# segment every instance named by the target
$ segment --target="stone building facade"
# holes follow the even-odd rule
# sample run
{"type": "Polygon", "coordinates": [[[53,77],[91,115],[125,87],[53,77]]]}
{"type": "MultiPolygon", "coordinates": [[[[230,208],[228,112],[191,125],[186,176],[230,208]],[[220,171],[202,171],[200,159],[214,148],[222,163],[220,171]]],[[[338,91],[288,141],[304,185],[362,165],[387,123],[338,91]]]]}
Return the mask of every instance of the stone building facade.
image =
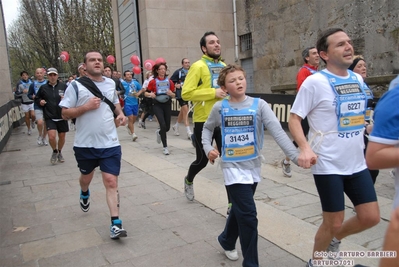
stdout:
{"type": "Polygon", "coordinates": [[[170,0],[166,1],[150,0],[112,0],[117,66],[120,71],[133,68],[130,58],[132,54],[138,55],[143,63],[147,59],[155,60],[160,57],[165,59],[171,73],[181,67],[181,58],[186,57],[192,62],[198,60],[202,55],[199,44],[200,39],[206,31],[214,31],[218,36],[222,45],[222,54],[226,62],[232,62],[234,45],[232,0],[170,0]]]}
{"type": "Polygon", "coordinates": [[[399,1],[395,0],[339,0],[335,1],[315,0],[287,0],[283,1],[237,0],[237,36],[243,36],[248,34],[252,36],[252,48],[239,54],[240,60],[253,58],[255,92],[262,93],[270,92],[271,86],[294,83],[298,69],[303,63],[301,53],[304,48],[315,45],[319,33],[327,28],[338,27],[344,29],[352,39],[356,54],[362,54],[367,61],[369,77],[395,73],[399,73],[399,55],[398,51],[399,39],[399,1]]]}
{"type": "MultiPolygon", "coordinates": [[[[137,42],[135,53],[140,53],[142,59],[164,57],[169,64],[171,70],[178,68],[182,57],[188,57],[192,62],[200,57],[199,40],[205,31],[214,30],[218,35],[222,44],[223,56],[227,63],[237,63],[243,65],[248,74],[249,92],[258,93],[270,93],[272,86],[295,83],[295,79],[298,69],[303,63],[301,52],[304,48],[314,45],[320,32],[330,27],[339,27],[345,30],[353,40],[356,54],[362,54],[367,60],[370,76],[376,76],[395,73],[399,73],[399,0],[338,0],[334,1],[318,0],[213,0],[171,0],[167,1],[147,0],[114,0],[114,21],[116,32],[120,32],[121,14],[131,5],[137,7],[137,12],[133,12],[131,19],[136,21],[138,34],[130,36],[130,42],[137,42]]],[[[128,60],[133,50],[125,54],[121,53],[129,41],[125,37],[123,46],[119,35],[115,33],[117,49],[117,59],[121,57],[125,68],[130,65],[128,60]]]]}

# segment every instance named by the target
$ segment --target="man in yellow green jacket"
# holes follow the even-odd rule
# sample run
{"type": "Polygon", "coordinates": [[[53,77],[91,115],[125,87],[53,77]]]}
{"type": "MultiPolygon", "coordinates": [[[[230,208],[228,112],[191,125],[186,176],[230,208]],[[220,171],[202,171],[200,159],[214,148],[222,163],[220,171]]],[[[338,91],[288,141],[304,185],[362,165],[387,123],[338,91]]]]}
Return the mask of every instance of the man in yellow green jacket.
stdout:
{"type": "MultiPolygon", "coordinates": [[[[201,59],[192,64],[185,80],[182,91],[182,98],[186,101],[191,101],[194,106],[193,110],[194,132],[192,137],[196,150],[196,160],[190,165],[187,176],[184,179],[185,194],[188,200],[193,201],[194,197],[193,181],[195,176],[207,165],[208,160],[205,154],[201,140],[203,126],[209,115],[214,104],[227,96],[227,93],[220,88],[217,84],[219,73],[226,64],[221,61],[221,47],[219,39],[214,32],[206,32],[200,40],[200,47],[203,54],[201,59]]],[[[216,142],[219,152],[221,147],[221,136],[220,129],[215,129],[213,138],[216,142]]]]}

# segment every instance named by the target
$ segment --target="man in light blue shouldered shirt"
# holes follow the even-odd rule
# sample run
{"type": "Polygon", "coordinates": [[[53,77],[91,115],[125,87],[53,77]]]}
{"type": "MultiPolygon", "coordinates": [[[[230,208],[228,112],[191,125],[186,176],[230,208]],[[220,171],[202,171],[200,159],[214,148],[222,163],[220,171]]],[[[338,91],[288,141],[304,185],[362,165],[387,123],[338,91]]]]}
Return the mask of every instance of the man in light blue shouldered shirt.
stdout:
{"type": "Polygon", "coordinates": [[[317,49],[321,58],[326,64],[326,69],[309,76],[303,83],[292,107],[289,122],[289,128],[300,149],[298,164],[302,167],[307,168],[311,167],[315,182],[321,202],[323,220],[316,234],[312,257],[306,266],[324,266],[319,253],[326,251],[338,254],[340,241],[345,237],[363,231],[377,224],[380,219],[379,209],[375,191],[371,178],[366,166],[363,151],[364,146],[363,135],[367,103],[366,94],[363,89],[364,85],[362,76],[347,69],[353,62],[354,53],[350,37],[341,29],[335,28],[324,31],[317,42],[317,49]],[[356,215],[344,221],[344,192],[349,198],[355,207],[356,215]],[[308,143],[302,130],[301,121],[304,117],[308,118],[310,129],[308,139],[308,143]]]}

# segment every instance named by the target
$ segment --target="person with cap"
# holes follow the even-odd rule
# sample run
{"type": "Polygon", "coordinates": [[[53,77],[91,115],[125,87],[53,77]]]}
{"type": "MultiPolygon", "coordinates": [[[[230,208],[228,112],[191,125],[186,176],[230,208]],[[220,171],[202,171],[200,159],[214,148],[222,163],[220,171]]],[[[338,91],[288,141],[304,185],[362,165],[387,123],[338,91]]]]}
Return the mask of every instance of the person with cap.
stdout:
{"type": "Polygon", "coordinates": [[[82,77],[86,76],[86,71],[84,67],[84,63],[79,63],[78,67],[78,71],[79,75],[75,80],[77,80],[82,77]]]}
{"type": "MultiPolygon", "coordinates": [[[[300,87],[306,78],[318,71],[319,61],[319,55],[316,47],[313,46],[305,48],[302,52],[302,57],[305,62],[299,70],[296,77],[297,87],[297,92],[299,91],[300,87]]],[[[281,165],[284,176],[288,177],[292,177],[292,174],[290,165],[290,161],[289,157],[287,157],[281,161],[281,165]]],[[[305,136],[307,136],[309,130],[309,126],[307,118],[305,118],[301,122],[302,126],[305,136]]],[[[294,140],[293,143],[297,148],[298,146],[294,140]]]]}
{"type": "MultiPolygon", "coordinates": [[[[367,100],[367,108],[365,118],[366,123],[364,133],[364,141],[365,145],[364,154],[366,151],[369,139],[369,135],[372,129],[371,121],[372,121],[371,115],[373,108],[375,105],[373,93],[366,83],[364,83],[364,90],[366,94],[367,100]]],[[[352,71],[361,75],[364,80],[367,76],[367,67],[366,63],[364,59],[361,55],[355,55],[353,62],[348,69],[352,71]]],[[[379,174],[379,170],[372,170],[368,168],[374,185],[379,174]]]]}
{"type": "Polygon", "coordinates": [[[54,68],[50,68],[47,70],[48,82],[41,86],[36,95],[35,100],[36,104],[42,107],[50,145],[53,151],[50,160],[51,164],[56,164],[58,160],[61,164],[65,161],[61,151],[65,143],[66,132],[68,132],[68,122],[62,118],[61,111],[59,104],[64,95],[65,91],[67,87],[66,84],[58,80],[58,71],[54,68]],[[56,131],[58,134],[58,142],[56,139],[56,131]]]}
{"type": "Polygon", "coordinates": [[[36,69],[35,74],[36,80],[33,81],[29,88],[28,93],[28,98],[34,101],[34,110],[36,121],[38,133],[39,135],[37,139],[37,144],[40,146],[44,145],[47,146],[48,144],[47,139],[46,141],[47,132],[43,118],[43,111],[42,107],[35,102],[35,97],[37,93],[41,86],[47,83],[47,81],[44,77],[44,69],[40,67],[36,69]]]}

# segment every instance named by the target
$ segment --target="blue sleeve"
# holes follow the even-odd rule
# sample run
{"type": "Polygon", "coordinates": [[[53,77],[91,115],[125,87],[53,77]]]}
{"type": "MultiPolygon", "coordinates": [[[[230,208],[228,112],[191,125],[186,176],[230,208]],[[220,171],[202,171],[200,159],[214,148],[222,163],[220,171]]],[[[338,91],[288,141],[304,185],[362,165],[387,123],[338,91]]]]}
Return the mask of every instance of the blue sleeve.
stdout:
{"type": "Polygon", "coordinates": [[[374,124],[372,132],[370,135],[371,140],[376,139],[372,137],[375,137],[379,139],[399,140],[399,110],[398,106],[399,100],[399,85],[397,87],[385,93],[381,99],[378,102],[374,112],[374,124]]]}
{"type": "Polygon", "coordinates": [[[141,90],[142,87],[141,86],[139,82],[135,80],[134,82],[137,89],[137,91],[141,90]]]}

